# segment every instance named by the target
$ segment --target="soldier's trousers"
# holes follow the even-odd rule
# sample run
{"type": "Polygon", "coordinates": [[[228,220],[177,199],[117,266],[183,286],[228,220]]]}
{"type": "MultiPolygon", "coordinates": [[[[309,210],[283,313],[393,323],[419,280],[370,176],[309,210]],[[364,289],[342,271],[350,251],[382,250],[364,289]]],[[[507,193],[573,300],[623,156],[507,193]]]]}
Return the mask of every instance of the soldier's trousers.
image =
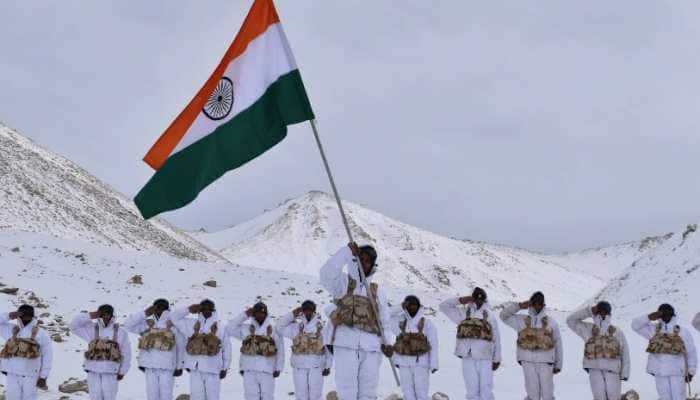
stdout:
{"type": "Polygon", "coordinates": [[[274,400],[274,379],[272,374],[264,372],[246,370],[243,375],[244,393],[244,398],[247,400],[274,400]]]}
{"type": "Polygon", "coordinates": [[[37,400],[37,388],[36,384],[38,379],[37,375],[22,376],[8,373],[6,377],[6,391],[5,395],[7,400],[37,400]]]}
{"type": "Polygon", "coordinates": [[[324,382],[322,374],[323,370],[322,368],[293,368],[293,379],[294,381],[296,400],[322,400],[324,382]]]}
{"type": "Polygon", "coordinates": [[[146,368],[145,372],[147,400],[173,400],[173,393],[174,379],[173,370],[146,368]]]}
{"type": "Polygon", "coordinates": [[[678,376],[655,376],[657,392],[659,396],[659,400],[686,400],[686,384],[683,376],[678,375],[678,376]]]}
{"type": "Polygon", "coordinates": [[[484,360],[476,359],[472,357],[462,357],[463,371],[463,376],[466,388],[466,400],[494,400],[493,387],[493,379],[492,360],[488,359],[484,360]]]}
{"type": "Polygon", "coordinates": [[[552,364],[546,363],[536,363],[523,361],[522,364],[523,371],[527,396],[527,400],[554,400],[553,366],[552,364]]]}
{"type": "Polygon", "coordinates": [[[338,394],[340,400],[376,400],[379,381],[379,369],[382,359],[382,353],[378,352],[372,352],[335,346],[334,351],[334,355],[336,368],[335,373],[336,386],[338,394]]]}
{"type": "Polygon", "coordinates": [[[621,388],[621,381],[619,373],[615,373],[608,371],[596,369],[589,369],[589,380],[593,398],[593,400],[618,400],[622,397],[621,388]]]}
{"type": "Polygon", "coordinates": [[[220,396],[220,386],[221,382],[219,374],[215,373],[208,373],[195,370],[190,371],[190,384],[191,400],[219,400],[220,396]]]}
{"type": "Polygon", "coordinates": [[[87,382],[89,394],[91,400],[115,400],[117,396],[118,387],[117,374],[113,373],[104,373],[88,372],[87,377],[87,382]]]}
{"type": "Polygon", "coordinates": [[[411,367],[407,366],[401,366],[399,369],[401,388],[404,396],[403,400],[426,400],[430,399],[429,395],[430,377],[430,372],[428,367],[416,366],[411,367]]]}

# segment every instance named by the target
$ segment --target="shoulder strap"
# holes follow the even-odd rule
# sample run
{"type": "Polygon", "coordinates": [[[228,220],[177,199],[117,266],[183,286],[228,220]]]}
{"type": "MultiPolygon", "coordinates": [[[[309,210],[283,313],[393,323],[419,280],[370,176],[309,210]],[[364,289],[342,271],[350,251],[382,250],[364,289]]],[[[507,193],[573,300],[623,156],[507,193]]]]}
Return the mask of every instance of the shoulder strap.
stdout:
{"type": "Polygon", "coordinates": [[[467,319],[471,318],[471,314],[472,312],[470,307],[467,307],[466,310],[466,317],[467,319]]]}
{"type": "Polygon", "coordinates": [[[249,331],[250,335],[255,335],[256,330],[254,324],[252,323],[250,324],[249,325],[249,331]]]}
{"type": "Polygon", "coordinates": [[[357,286],[357,282],[351,277],[348,276],[348,290],[347,294],[351,295],[354,294],[354,291],[357,286]]]}
{"type": "Polygon", "coordinates": [[[304,323],[300,321],[298,324],[299,326],[299,334],[303,334],[304,333],[304,329],[305,327],[304,323]]]}
{"type": "Polygon", "coordinates": [[[592,336],[599,336],[600,332],[600,328],[596,325],[595,324],[592,328],[592,336]]]}
{"type": "Polygon", "coordinates": [[[193,328],[195,336],[197,334],[199,334],[201,328],[201,324],[199,320],[197,321],[196,321],[193,328]]]}
{"type": "Polygon", "coordinates": [[[39,326],[38,325],[34,325],[32,328],[31,335],[31,339],[34,340],[35,340],[39,330],[39,326]]]}
{"type": "Polygon", "coordinates": [[[115,323],[113,326],[113,341],[116,342],[118,341],[118,337],[119,329],[120,328],[118,323],[115,323]]]}
{"type": "Polygon", "coordinates": [[[20,327],[16,325],[12,327],[12,338],[16,338],[20,330],[20,327]]]}
{"type": "Polygon", "coordinates": [[[169,329],[169,330],[173,328],[174,326],[173,322],[169,319],[168,319],[166,323],[166,328],[169,329]]]}
{"type": "Polygon", "coordinates": [[[378,296],[378,284],[374,282],[370,283],[370,291],[372,296],[376,299],[378,296]]]}
{"type": "Polygon", "coordinates": [[[320,336],[323,330],[323,324],[320,319],[319,319],[317,323],[317,330],[316,335],[319,336],[320,336]]]}
{"type": "Polygon", "coordinates": [[[155,325],[155,320],[150,318],[146,320],[146,323],[149,329],[153,329],[155,325]]]}
{"type": "Polygon", "coordinates": [[[94,326],[94,338],[95,340],[99,340],[100,339],[99,334],[99,323],[95,323],[94,326]]]}
{"type": "Polygon", "coordinates": [[[658,323],[657,322],[655,331],[657,334],[661,332],[662,328],[662,327],[661,323],[658,323]]]}
{"type": "Polygon", "coordinates": [[[547,329],[548,327],[548,316],[544,316],[542,319],[542,327],[543,329],[547,329]]]}
{"type": "Polygon", "coordinates": [[[525,324],[527,328],[531,328],[532,324],[532,319],[529,315],[525,317],[525,324]]]}
{"type": "Polygon", "coordinates": [[[608,330],[609,337],[614,335],[616,331],[616,327],[612,325],[609,325],[608,330]]]}
{"type": "Polygon", "coordinates": [[[267,336],[271,337],[273,332],[272,326],[270,325],[268,325],[267,328],[267,336]]]}
{"type": "Polygon", "coordinates": [[[210,329],[210,333],[214,335],[216,335],[216,334],[218,330],[218,321],[215,321],[212,325],[210,329]]]}
{"type": "Polygon", "coordinates": [[[488,320],[489,316],[488,311],[484,309],[482,312],[483,318],[483,320],[488,320]]]}
{"type": "Polygon", "coordinates": [[[675,325],[674,328],[673,332],[675,335],[679,335],[681,330],[680,326],[679,325],[675,325]]]}
{"type": "Polygon", "coordinates": [[[418,325],[418,329],[419,333],[423,333],[425,323],[425,319],[423,316],[419,321],[418,325]]]}
{"type": "Polygon", "coordinates": [[[399,324],[400,329],[402,333],[405,333],[406,328],[407,324],[407,320],[405,319],[403,319],[399,324]]]}

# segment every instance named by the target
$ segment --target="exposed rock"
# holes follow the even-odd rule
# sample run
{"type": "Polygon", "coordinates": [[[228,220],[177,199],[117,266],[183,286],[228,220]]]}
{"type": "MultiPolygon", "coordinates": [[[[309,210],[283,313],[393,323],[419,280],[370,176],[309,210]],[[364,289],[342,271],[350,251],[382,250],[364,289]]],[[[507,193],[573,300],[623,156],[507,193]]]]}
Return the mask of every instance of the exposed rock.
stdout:
{"type": "Polygon", "coordinates": [[[336,391],[330,391],[326,396],[326,400],[338,400],[338,396],[336,391]]]}
{"type": "Polygon", "coordinates": [[[386,400],[403,400],[401,396],[397,394],[393,393],[391,394],[384,399],[386,400]]]}
{"type": "Polygon", "coordinates": [[[15,252],[20,252],[20,248],[19,247],[15,247],[10,251],[15,252]]]}
{"type": "Polygon", "coordinates": [[[69,378],[68,380],[59,385],[59,392],[69,394],[73,393],[82,392],[88,393],[87,380],[79,380],[75,378],[69,378]]]}
{"type": "Polygon", "coordinates": [[[179,394],[181,395],[177,396],[176,400],[190,400],[190,395],[186,394],[179,394]]]}
{"type": "Polygon", "coordinates": [[[142,285],[143,283],[143,279],[142,275],[134,275],[134,276],[130,278],[127,282],[127,283],[137,285],[142,285]]]}
{"type": "Polygon", "coordinates": [[[218,287],[217,286],[217,282],[214,280],[210,280],[203,283],[204,286],[208,286],[214,288],[218,287]]]}
{"type": "Polygon", "coordinates": [[[449,400],[449,396],[441,392],[437,392],[432,395],[432,400],[449,400]]]}
{"type": "Polygon", "coordinates": [[[0,293],[11,295],[17,295],[17,294],[19,290],[18,288],[0,288],[0,293]]]}
{"type": "Polygon", "coordinates": [[[64,342],[64,341],[61,335],[57,333],[55,333],[51,335],[51,338],[54,342],[59,343],[64,342]]]}

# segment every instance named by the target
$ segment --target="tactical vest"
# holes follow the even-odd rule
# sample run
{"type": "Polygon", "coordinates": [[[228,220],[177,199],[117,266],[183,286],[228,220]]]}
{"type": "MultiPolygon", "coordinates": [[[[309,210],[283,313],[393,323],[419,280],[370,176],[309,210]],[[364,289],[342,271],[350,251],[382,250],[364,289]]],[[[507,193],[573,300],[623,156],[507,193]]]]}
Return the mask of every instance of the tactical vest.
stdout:
{"type": "Polygon", "coordinates": [[[530,316],[526,316],[525,321],[526,327],[518,333],[517,346],[522,349],[532,351],[546,351],[551,350],[555,347],[552,330],[548,329],[548,317],[546,316],[542,318],[542,326],[539,328],[532,327],[532,320],[530,316]]]}
{"type": "Polygon", "coordinates": [[[266,335],[255,335],[255,327],[252,323],[250,326],[250,334],[244,339],[240,350],[242,355],[270,357],[277,355],[277,347],[272,335],[273,331],[272,326],[268,325],[266,335]]]}
{"type": "Polygon", "coordinates": [[[186,350],[189,355],[196,356],[216,356],[221,351],[222,345],[221,339],[217,336],[218,322],[213,323],[210,329],[210,333],[200,333],[201,327],[200,321],[197,321],[194,325],[194,334],[190,337],[188,339],[186,346],[186,350]]]}
{"type": "Polygon", "coordinates": [[[674,326],[673,333],[668,333],[662,332],[662,326],[660,323],[656,325],[656,331],[654,336],[650,339],[649,344],[646,350],[648,353],[657,354],[661,354],[680,355],[685,353],[685,345],[680,334],[680,326],[674,326]]]}
{"type": "MultiPolygon", "coordinates": [[[[357,286],[357,282],[352,278],[348,276],[348,286],[347,293],[343,298],[336,300],[336,304],[337,308],[333,311],[330,318],[334,326],[333,338],[335,335],[335,329],[341,325],[359,329],[372,334],[379,335],[380,333],[378,320],[371,302],[370,298],[360,295],[355,295],[354,292],[357,286]]],[[[378,287],[377,283],[370,283],[370,294],[376,302],[377,297],[378,287]]]]}
{"type": "Polygon", "coordinates": [[[36,339],[39,329],[38,325],[33,325],[30,338],[18,338],[17,336],[20,330],[20,326],[14,326],[12,330],[12,337],[8,340],[0,353],[0,358],[6,359],[18,357],[19,358],[35,359],[40,357],[40,347],[36,339]]]}
{"type": "Polygon", "coordinates": [[[585,342],[584,355],[586,359],[614,359],[621,358],[622,354],[622,351],[620,343],[614,335],[617,329],[614,326],[610,325],[605,335],[600,335],[600,328],[597,326],[593,326],[592,332],[592,336],[585,342]]]}
{"type": "Polygon", "coordinates": [[[481,319],[471,317],[471,309],[468,308],[465,320],[460,323],[457,328],[457,339],[473,339],[489,341],[493,341],[493,334],[491,325],[488,321],[488,314],[486,310],[483,311],[483,318],[481,319]]]}
{"type": "Polygon", "coordinates": [[[92,361],[100,361],[121,362],[122,356],[118,342],[119,324],[113,324],[113,335],[111,340],[99,338],[99,325],[95,323],[94,338],[88,345],[88,349],[84,354],[86,359],[92,361]]]}
{"type": "Polygon", "coordinates": [[[406,332],[407,320],[405,319],[399,323],[401,332],[396,339],[394,349],[397,354],[408,356],[420,356],[428,353],[431,349],[431,347],[427,337],[423,332],[425,323],[425,318],[421,318],[418,323],[418,332],[411,332],[413,333],[406,332]]]}
{"type": "Polygon", "coordinates": [[[292,348],[293,354],[318,355],[322,355],[324,352],[324,347],[322,333],[323,325],[319,320],[317,324],[317,329],[315,333],[306,333],[303,322],[299,324],[299,334],[293,339],[292,348]]]}
{"type": "Polygon", "coordinates": [[[149,328],[141,334],[138,344],[138,348],[141,350],[147,350],[170,351],[175,347],[176,341],[175,335],[172,330],[173,324],[170,320],[167,321],[165,329],[161,329],[155,328],[156,321],[153,319],[147,319],[146,321],[149,328]]]}

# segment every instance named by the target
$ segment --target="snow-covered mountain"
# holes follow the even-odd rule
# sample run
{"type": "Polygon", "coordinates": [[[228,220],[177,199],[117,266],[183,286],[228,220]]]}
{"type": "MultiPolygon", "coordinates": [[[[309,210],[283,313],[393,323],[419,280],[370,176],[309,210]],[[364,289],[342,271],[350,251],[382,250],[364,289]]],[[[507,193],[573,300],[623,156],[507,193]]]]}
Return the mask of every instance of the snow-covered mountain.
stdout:
{"type": "Polygon", "coordinates": [[[141,218],[132,202],[69,160],[45,150],[17,132],[0,123],[0,230],[24,231],[49,234],[66,239],[76,239],[131,250],[152,250],[178,257],[195,260],[224,261],[220,256],[164,220],[156,218],[146,222],[141,218]]]}
{"type": "Polygon", "coordinates": [[[626,318],[647,313],[657,308],[659,304],[666,302],[674,305],[683,323],[687,323],[692,316],[700,310],[700,248],[700,235],[697,224],[691,224],[681,231],[671,234],[665,241],[633,263],[621,274],[609,283],[596,298],[609,299],[617,309],[616,313],[626,318]]]}
{"type": "MultiPolygon", "coordinates": [[[[345,206],[356,241],[361,244],[371,244],[379,250],[379,277],[382,281],[419,290],[462,293],[476,286],[482,286],[490,292],[493,299],[502,301],[527,297],[535,290],[542,290],[547,293],[553,306],[568,309],[573,306],[572,299],[589,297],[605,284],[600,278],[576,270],[561,262],[557,258],[510,247],[473,241],[447,238],[389,218],[381,214],[346,201],[345,206]]],[[[207,244],[236,264],[315,275],[328,257],[347,242],[346,235],[334,199],[324,192],[310,192],[300,197],[286,201],[278,207],[247,222],[216,233],[194,233],[195,237],[207,244]]]]}
{"type": "Polygon", "coordinates": [[[609,281],[614,278],[637,260],[655,249],[671,237],[672,233],[662,236],[647,237],[639,241],[628,242],[608,246],[593,248],[575,252],[552,256],[552,260],[568,266],[578,271],[590,274],[599,278],[605,281],[609,281]]]}

